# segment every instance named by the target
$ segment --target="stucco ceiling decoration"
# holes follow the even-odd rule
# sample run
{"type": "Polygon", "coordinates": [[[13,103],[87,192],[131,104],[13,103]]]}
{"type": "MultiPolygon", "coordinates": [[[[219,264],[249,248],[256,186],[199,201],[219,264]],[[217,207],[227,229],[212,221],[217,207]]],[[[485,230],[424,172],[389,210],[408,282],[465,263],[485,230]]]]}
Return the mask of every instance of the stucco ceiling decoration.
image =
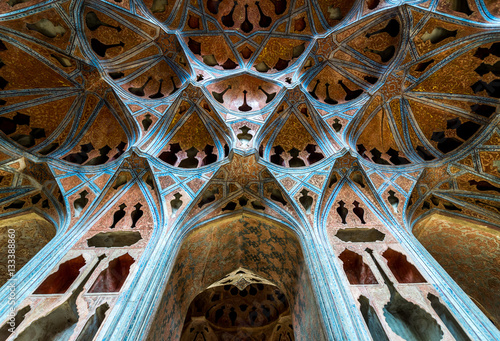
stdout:
{"type": "MultiPolygon", "coordinates": [[[[383,297],[355,283],[387,285],[392,298],[384,303],[397,309],[396,293],[405,299],[420,291],[422,300],[405,305],[430,310],[425,294],[439,295],[474,339],[483,339],[490,330],[468,299],[415,242],[409,231],[435,214],[499,226],[500,216],[500,29],[500,4],[490,0],[27,0],[4,0],[0,5],[0,217],[10,218],[39,216],[56,227],[54,247],[42,249],[18,275],[27,283],[19,288],[25,307],[50,310],[50,315],[28,314],[20,331],[44,330],[46,340],[67,327],[89,340],[81,327],[106,339],[143,338],[149,325],[152,338],[193,340],[204,327],[234,332],[234,337],[262,339],[254,329],[263,328],[275,338],[321,339],[321,313],[343,307],[328,317],[335,338],[370,338],[355,310],[360,307],[362,316],[381,314],[383,297]],[[60,269],[85,262],[87,272],[69,295],[75,302],[61,305],[88,320],[88,313],[103,314],[97,324],[53,318],[59,313],[52,297],[32,297],[31,286],[48,272],[58,256],[60,269]],[[259,299],[276,311],[264,322],[268,310],[256,306],[252,314],[263,320],[251,326],[247,323],[250,311],[239,308],[238,321],[249,333],[238,334],[226,303],[260,287],[259,299]],[[386,280],[384,271],[391,254],[420,269],[428,284],[419,279],[413,287],[386,280]],[[277,265],[267,278],[255,264],[254,251],[263,246],[262,269],[277,265]],[[109,296],[75,298],[89,289],[113,293],[109,296]],[[114,284],[101,279],[117,269],[123,272],[114,284]],[[370,269],[368,278],[355,278],[356,270],[370,269]],[[206,314],[195,310],[197,303],[206,308],[218,306],[206,314]],[[286,241],[285,245],[268,232],[277,230],[286,241]],[[283,228],[278,221],[295,230],[301,241],[283,228]],[[170,292],[157,306],[161,287],[170,292]],[[60,327],[45,328],[43,322],[56,320],[60,327]],[[324,302],[317,316],[314,295],[324,302]],[[348,278],[332,270],[343,264],[348,278]],[[134,294],[122,301],[122,287],[134,294]],[[301,242],[309,260],[302,264],[301,242]],[[246,262],[234,266],[234,254],[246,262]],[[315,270],[311,287],[308,266],[315,270]],[[373,243],[373,254],[362,243],[373,243]],[[225,318],[215,320],[217,309],[225,318]],[[86,284],[92,274],[95,285],[86,284]],[[186,272],[192,271],[194,286],[186,272]],[[149,309],[160,307],[156,316],[149,309]]],[[[452,337],[436,314],[432,313],[445,339],[452,337]]],[[[390,339],[398,333],[388,322],[381,318],[390,339]]],[[[7,307],[0,299],[0,311],[7,307]]]]}

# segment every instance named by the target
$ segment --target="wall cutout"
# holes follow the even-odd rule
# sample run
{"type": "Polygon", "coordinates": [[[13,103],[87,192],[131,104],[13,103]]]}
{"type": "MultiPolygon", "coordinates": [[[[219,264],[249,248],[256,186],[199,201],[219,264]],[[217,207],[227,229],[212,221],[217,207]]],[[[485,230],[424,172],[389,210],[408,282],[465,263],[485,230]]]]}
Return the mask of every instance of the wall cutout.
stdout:
{"type": "Polygon", "coordinates": [[[127,253],[123,255],[110,261],[108,267],[102,271],[89,291],[89,293],[114,292],[118,292],[121,288],[125,281],[130,271],[130,267],[136,261],[127,253]]]}
{"type": "Polygon", "coordinates": [[[119,231],[115,232],[110,232],[106,233],[102,232],[95,235],[87,240],[87,245],[90,247],[125,247],[130,246],[136,243],[142,239],[140,232],[134,231],[119,231]]]}
{"type": "Polygon", "coordinates": [[[102,323],[105,318],[105,314],[109,307],[108,303],[104,303],[98,307],[93,315],[89,319],[85,325],[82,331],[79,335],[76,341],[88,341],[93,340],[99,329],[102,323]]]}
{"type": "Polygon", "coordinates": [[[77,298],[82,292],[85,285],[92,274],[102,260],[107,256],[101,255],[96,263],[74,291],[69,298],[46,315],[41,317],[33,322],[25,329],[21,332],[15,340],[18,341],[23,341],[65,339],[69,339],[79,319],[79,315],[76,303],[77,298]]]}
{"type": "Polygon", "coordinates": [[[370,269],[368,265],[363,262],[362,256],[350,250],[346,249],[339,255],[339,259],[343,262],[343,267],[350,284],[378,284],[378,283],[373,273],[370,269]]]}
{"type": "Polygon", "coordinates": [[[339,230],[335,236],[345,242],[368,242],[383,241],[385,237],[385,234],[376,229],[372,228],[345,228],[339,230]]]}
{"type": "Polygon", "coordinates": [[[471,341],[471,340],[464,331],[463,329],[450,312],[446,306],[441,303],[438,297],[430,293],[426,296],[430,302],[432,307],[448,329],[455,339],[457,341],[471,341]]]}
{"type": "Polygon", "coordinates": [[[409,263],[406,256],[389,248],[381,255],[388,260],[387,261],[388,266],[391,270],[399,283],[425,283],[426,281],[420,273],[413,264],[409,263]]]}
{"type": "MultiPolygon", "coordinates": [[[[31,306],[27,306],[23,308],[19,310],[18,310],[14,318],[15,328],[16,330],[25,318],[26,314],[30,311],[31,311],[31,306]]],[[[10,337],[12,333],[8,330],[12,328],[12,326],[7,322],[0,329],[0,340],[4,341],[5,340],[10,337]]]]}
{"type": "Polygon", "coordinates": [[[56,272],[48,276],[40,286],[35,290],[34,294],[61,294],[66,292],[71,285],[76,279],[79,276],[81,268],[86,264],[85,260],[82,255],[60,264],[56,272]]]}
{"type": "Polygon", "coordinates": [[[384,279],[384,281],[390,292],[390,300],[384,307],[384,315],[387,323],[394,332],[405,340],[412,341],[438,341],[442,339],[443,333],[438,323],[434,320],[430,314],[419,306],[405,299],[396,289],[374,256],[372,249],[366,249],[366,251],[371,257],[380,273],[384,279]]]}
{"type": "Polygon", "coordinates": [[[360,310],[367,326],[369,330],[373,340],[378,341],[389,341],[389,340],[377,315],[374,309],[370,304],[369,299],[361,295],[358,300],[360,304],[360,310]]]}

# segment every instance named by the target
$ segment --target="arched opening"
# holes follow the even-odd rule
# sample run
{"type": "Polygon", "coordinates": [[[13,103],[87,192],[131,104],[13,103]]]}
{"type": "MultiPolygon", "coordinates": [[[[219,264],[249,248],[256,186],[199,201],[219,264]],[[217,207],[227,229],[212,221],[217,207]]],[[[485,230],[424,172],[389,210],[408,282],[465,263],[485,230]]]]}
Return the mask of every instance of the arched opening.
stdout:
{"type": "Polygon", "coordinates": [[[500,327],[500,286],[500,269],[498,265],[498,256],[500,252],[500,231],[493,227],[470,220],[434,213],[418,222],[413,229],[414,235],[437,261],[457,283],[477,304],[496,326],[500,327]]]}
{"type": "Polygon", "coordinates": [[[12,244],[15,245],[15,272],[17,272],[47,244],[56,234],[56,229],[53,224],[33,211],[25,214],[12,217],[6,219],[0,220],[0,286],[3,286],[9,279],[8,261],[9,249],[8,245],[12,244]],[[11,239],[14,243],[10,242],[11,239]]]}
{"type": "Polygon", "coordinates": [[[245,340],[279,340],[280,336],[282,340],[294,341],[292,321],[289,302],[286,296],[277,286],[252,272],[243,268],[238,268],[197,295],[191,303],[182,328],[181,341],[190,341],[198,338],[207,340],[211,339],[218,340],[232,339],[245,340]]]}
{"type": "Polygon", "coordinates": [[[194,230],[185,237],[181,245],[174,265],[150,328],[147,340],[218,340],[217,335],[227,334],[236,340],[279,340],[282,334],[281,340],[325,340],[319,312],[299,240],[291,230],[271,220],[244,213],[216,220],[194,230]]]}

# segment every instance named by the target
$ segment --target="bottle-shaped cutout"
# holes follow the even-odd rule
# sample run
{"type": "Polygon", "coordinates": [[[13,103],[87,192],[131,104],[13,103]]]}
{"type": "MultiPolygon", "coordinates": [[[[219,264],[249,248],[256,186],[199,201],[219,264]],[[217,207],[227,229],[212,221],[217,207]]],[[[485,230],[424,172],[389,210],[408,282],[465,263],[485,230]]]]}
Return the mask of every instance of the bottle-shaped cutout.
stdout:
{"type": "Polygon", "coordinates": [[[337,210],[338,215],[340,216],[342,220],[342,224],[347,224],[346,219],[346,218],[348,214],[348,210],[345,206],[345,201],[344,203],[341,199],[338,203],[339,205],[336,210],[337,210]]]}
{"type": "Polygon", "coordinates": [[[420,340],[437,341],[441,340],[443,333],[440,327],[430,314],[419,306],[405,299],[397,290],[373,254],[373,250],[368,248],[364,250],[369,254],[383,278],[385,284],[389,290],[390,294],[390,300],[384,307],[384,315],[389,326],[395,333],[404,339],[409,340],[420,340]]]}
{"type": "Polygon", "coordinates": [[[199,151],[194,147],[192,147],[187,150],[186,149],[187,156],[188,157],[184,159],[177,165],[181,168],[197,168],[199,164],[199,160],[195,158],[199,151]]]}
{"type": "Polygon", "coordinates": [[[142,123],[145,132],[146,131],[147,131],[151,125],[152,123],[151,114],[147,113],[141,123],[142,123]]]}
{"type": "Polygon", "coordinates": [[[85,190],[79,193],[80,197],[74,201],[73,205],[75,210],[74,215],[74,217],[78,218],[79,217],[81,212],[85,207],[88,203],[89,199],[85,197],[88,195],[88,192],[85,190]]]}
{"type": "Polygon", "coordinates": [[[252,23],[249,21],[248,16],[248,4],[245,4],[245,19],[241,25],[240,27],[243,32],[248,33],[252,31],[254,27],[252,23]]]}
{"type": "Polygon", "coordinates": [[[153,76],[149,76],[147,80],[145,82],[141,87],[130,87],[129,86],[128,91],[137,96],[142,97],[145,95],[144,89],[146,88],[147,84],[151,81],[152,77],[153,76]]]}
{"type": "Polygon", "coordinates": [[[276,94],[276,92],[270,94],[267,92],[259,85],[258,88],[260,90],[265,94],[266,98],[266,104],[273,100],[275,98],[276,94]]]}
{"type": "Polygon", "coordinates": [[[392,45],[388,46],[388,47],[381,51],[368,48],[365,48],[364,50],[365,52],[368,51],[376,54],[380,56],[381,60],[381,62],[385,63],[391,60],[395,53],[395,47],[392,45]]]}
{"type": "Polygon", "coordinates": [[[125,211],[123,210],[127,207],[124,202],[119,206],[119,210],[114,213],[113,218],[113,222],[111,226],[110,227],[111,229],[115,228],[117,223],[125,216],[125,211]]]}
{"type": "Polygon", "coordinates": [[[444,28],[440,27],[435,27],[431,33],[427,32],[422,35],[421,39],[425,42],[429,39],[432,44],[436,44],[448,38],[454,37],[458,36],[457,35],[458,30],[448,30],[444,28]]]}
{"type": "Polygon", "coordinates": [[[318,162],[324,158],[324,155],[320,152],[316,151],[317,146],[313,144],[308,144],[305,149],[309,154],[307,157],[307,162],[308,160],[309,165],[316,164],[314,163],[318,162]]]}
{"type": "Polygon", "coordinates": [[[172,212],[172,216],[175,216],[176,213],[182,205],[183,203],[183,201],[179,199],[183,196],[179,193],[175,193],[174,196],[174,200],[173,198],[170,202],[172,212]]]}
{"type": "Polygon", "coordinates": [[[259,26],[263,28],[265,28],[269,27],[272,22],[272,18],[264,14],[260,6],[260,2],[256,0],[255,4],[257,7],[260,15],[259,26]]]}
{"type": "Polygon", "coordinates": [[[95,12],[91,11],[92,12],[88,12],[85,18],[86,22],[86,25],[90,31],[94,31],[98,29],[99,27],[103,26],[112,28],[119,32],[121,31],[121,27],[115,26],[102,22],[98,17],[95,12]]]}
{"type": "Polygon", "coordinates": [[[284,151],[284,149],[280,146],[279,145],[273,147],[274,151],[274,154],[270,156],[270,161],[275,164],[280,166],[284,166],[284,160],[281,156],[281,155],[284,151]]]}
{"type": "Polygon", "coordinates": [[[90,143],[84,145],[80,145],[80,149],[81,151],[77,153],[70,154],[67,156],[63,157],[63,159],[72,163],[82,164],[89,159],[88,153],[94,149],[93,145],[90,143]]]}
{"type": "Polygon", "coordinates": [[[158,91],[154,94],[149,96],[149,98],[154,99],[156,99],[164,97],[163,93],[161,91],[162,87],[163,79],[160,79],[159,82],[159,86],[158,91]]]}
{"type": "Polygon", "coordinates": [[[354,207],[353,211],[355,214],[360,220],[362,224],[366,224],[365,220],[364,219],[364,209],[360,207],[359,206],[359,202],[355,201],[353,203],[354,207]]]}
{"type": "Polygon", "coordinates": [[[221,18],[222,23],[227,27],[233,27],[235,23],[233,17],[234,12],[237,5],[238,4],[237,1],[233,1],[233,6],[229,13],[221,18]]]}
{"type": "Polygon", "coordinates": [[[217,154],[214,154],[214,146],[207,144],[203,150],[206,156],[203,158],[201,166],[203,166],[211,164],[217,161],[218,157],[217,154]]]}
{"type": "Polygon", "coordinates": [[[253,135],[248,132],[251,130],[249,127],[245,126],[239,128],[241,131],[241,133],[237,134],[237,138],[241,141],[242,144],[247,145],[253,137],[253,135]]]}
{"type": "Polygon", "coordinates": [[[358,300],[360,304],[360,310],[362,315],[369,330],[373,340],[382,341],[389,341],[389,340],[377,315],[375,309],[371,306],[368,298],[362,295],[361,295],[358,300]]]}
{"type": "Polygon", "coordinates": [[[172,85],[173,89],[170,93],[169,95],[175,94],[174,93],[178,90],[180,89],[176,86],[174,79],[174,76],[170,76],[170,78],[172,85]]]}
{"type": "Polygon", "coordinates": [[[288,163],[290,167],[302,167],[306,166],[305,162],[301,159],[298,157],[300,152],[298,149],[294,148],[292,148],[289,152],[290,156],[292,157],[289,161],[288,163]]]}
{"type": "Polygon", "coordinates": [[[326,98],[324,100],[325,103],[332,105],[337,104],[338,102],[330,97],[329,90],[329,88],[330,84],[328,83],[325,84],[326,90],[326,98]]]}
{"type": "Polygon", "coordinates": [[[100,155],[88,161],[85,165],[100,165],[106,163],[109,159],[110,158],[106,155],[113,149],[106,145],[99,149],[99,151],[100,155]]]}
{"type": "Polygon", "coordinates": [[[313,87],[312,91],[308,91],[311,96],[315,99],[318,100],[318,96],[316,94],[317,87],[320,82],[319,78],[318,80],[317,78],[315,86],[313,87]]]}
{"type": "Polygon", "coordinates": [[[333,124],[332,122],[332,126],[335,131],[335,132],[339,133],[342,128],[342,124],[340,123],[338,118],[335,118],[333,124]]]}
{"type": "Polygon", "coordinates": [[[229,84],[226,89],[219,93],[214,91],[212,91],[212,95],[219,103],[223,104],[224,102],[224,98],[223,98],[225,94],[228,90],[232,88],[231,84],[229,84]]]}
{"type": "Polygon", "coordinates": [[[387,33],[392,37],[396,37],[399,34],[400,30],[400,26],[399,22],[395,19],[391,19],[384,28],[378,30],[373,32],[369,33],[366,34],[366,38],[370,38],[370,37],[378,34],[387,33]]]}
{"type": "Polygon", "coordinates": [[[85,286],[92,275],[101,262],[106,256],[104,254],[99,256],[97,261],[87,274],[81,281],[68,298],[47,314],[30,323],[15,339],[20,341],[27,340],[60,340],[61,335],[67,335],[71,334],[74,327],[80,318],[77,305],[76,303],[77,299],[84,290],[85,286]]]}
{"type": "Polygon", "coordinates": [[[135,228],[136,226],[136,224],[143,215],[144,214],[143,210],[141,210],[142,205],[141,203],[137,203],[135,206],[134,204],[135,210],[131,212],[132,223],[131,228],[135,228]]]}
{"type": "Polygon", "coordinates": [[[270,0],[273,4],[275,8],[275,13],[276,15],[280,15],[284,13],[287,7],[287,1],[285,0],[270,0]]]}
{"type": "Polygon", "coordinates": [[[119,43],[115,44],[105,44],[99,41],[98,39],[92,38],[91,41],[91,47],[94,52],[100,57],[105,57],[107,50],[116,47],[124,47],[124,43],[120,41],[119,43]]]}
{"type": "Polygon", "coordinates": [[[308,190],[304,189],[301,192],[302,196],[299,199],[299,201],[303,207],[306,211],[306,214],[311,214],[311,210],[313,203],[313,197],[312,197],[308,194],[308,190]]]}
{"type": "Polygon", "coordinates": [[[346,93],[345,100],[345,101],[349,101],[354,99],[360,96],[363,92],[363,90],[362,89],[354,90],[354,91],[350,89],[344,84],[342,80],[339,80],[338,82],[346,93]]]}
{"type": "Polygon", "coordinates": [[[389,194],[388,198],[387,198],[395,213],[399,212],[398,211],[399,199],[395,196],[395,192],[393,190],[389,190],[388,193],[389,194]]]}
{"type": "Polygon", "coordinates": [[[240,111],[244,111],[244,112],[252,110],[252,107],[247,104],[247,91],[245,90],[243,90],[244,100],[242,105],[238,108],[240,111]]]}
{"type": "Polygon", "coordinates": [[[217,15],[219,11],[219,6],[223,0],[208,0],[207,3],[207,7],[209,11],[213,14],[217,15]]]}

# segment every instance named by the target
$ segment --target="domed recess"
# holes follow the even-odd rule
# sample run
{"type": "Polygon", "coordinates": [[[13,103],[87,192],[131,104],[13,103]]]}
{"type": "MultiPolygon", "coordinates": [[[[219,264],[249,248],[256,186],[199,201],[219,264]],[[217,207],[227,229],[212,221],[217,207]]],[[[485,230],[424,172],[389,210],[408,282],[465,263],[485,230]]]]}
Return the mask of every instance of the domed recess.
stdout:
{"type": "MultiPolygon", "coordinates": [[[[288,300],[285,295],[272,283],[244,268],[240,268],[225,276],[222,280],[213,284],[195,297],[190,306],[184,324],[181,340],[187,339],[188,335],[193,335],[193,325],[205,324],[207,329],[201,331],[205,339],[216,336],[225,335],[236,335],[240,337],[244,336],[252,338],[271,335],[276,326],[286,319],[291,320],[291,314],[288,300]]],[[[288,327],[292,330],[291,335],[293,340],[293,328],[288,327]]]]}

